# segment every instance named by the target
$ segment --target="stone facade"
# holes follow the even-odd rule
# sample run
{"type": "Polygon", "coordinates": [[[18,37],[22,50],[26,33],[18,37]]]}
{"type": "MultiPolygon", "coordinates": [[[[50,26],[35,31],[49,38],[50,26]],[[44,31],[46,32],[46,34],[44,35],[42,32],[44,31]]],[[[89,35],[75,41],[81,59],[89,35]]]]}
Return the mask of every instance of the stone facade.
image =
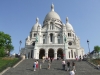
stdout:
{"type": "Polygon", "coordinates": [[[25,43],[25,48],[22,48],[21,50],[21,54],[25,54],[27,59],[28,58],[40,59],[44,56],[47,57],[51,57],[55,59],[57,59],[57,57],[60,57],[66,59],[75,59],[76,55],[77,56],[79,57],[80,55],[83,56],[84,54],[84,50],[80,45],[80,40],[75,33],[75,32],[72,26],[69,22],[68,17],[66,18],[66,22],[65,24],[63,23],[62,22],[59,15],[54,11],[54,6],[52,3],[51,8],[51,10],[46,16],[43,22],[43,25],[39,24],[39,18],[36,18],[36,23],[32,28],[29,36],[26,38],[25,43]]]}

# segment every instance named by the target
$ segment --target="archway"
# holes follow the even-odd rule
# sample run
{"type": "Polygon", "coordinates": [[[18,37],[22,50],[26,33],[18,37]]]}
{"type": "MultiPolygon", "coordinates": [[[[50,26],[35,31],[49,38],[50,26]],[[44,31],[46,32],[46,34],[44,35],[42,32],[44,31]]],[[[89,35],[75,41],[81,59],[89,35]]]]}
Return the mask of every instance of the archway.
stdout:
{"type": "Polygon", "coordinates": [[[53,49],[49,49],[48,53],[48,57],[53,58],[54,58],[54,50],[53,49]]]}
{"type": "Polygon", "coordinates": [[[63,59],[63,50],[62,49],[58,49],[57,53],[57,57],[61,57],[59,58],[63,59]]]}
{"type": "Polygon", "coordinates": [[[39,59],[42,59],[43,56],[45,56],[45,50],[44,49],[40,49],[39,54],[39,59]]]}

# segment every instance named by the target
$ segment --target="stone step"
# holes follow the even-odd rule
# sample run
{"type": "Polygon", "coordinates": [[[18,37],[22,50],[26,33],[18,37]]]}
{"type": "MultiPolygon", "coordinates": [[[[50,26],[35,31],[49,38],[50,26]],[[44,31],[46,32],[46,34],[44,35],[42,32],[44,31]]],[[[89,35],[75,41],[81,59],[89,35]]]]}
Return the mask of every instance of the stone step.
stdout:
{"type": "MultiPolygon", "coordinates": [[[[61,65],[62,61],[60,60],[54,60],[51,64],[51,68],[49,70],[47,69],[48,65],[48,63],[46,62],[42,64],[42,69],[38,69],[35,71],[33,71],[33,66],[32,68],[34,61],[37,61],[33,59],[25,59],[24,61],[20,63],[17,67],[9,69],[6,73],[2,74],[5,75],[69,75],[69,71],[63,71],[62,68],[62,63],[61,65]]],[[[78,61],[75,62],[76,66],[76,75],[100,75],[100,71],[91,66],[85,61],[77,62],[78,61]]],[[[42,60],[39,60],[40,63],[42,60]]]]}

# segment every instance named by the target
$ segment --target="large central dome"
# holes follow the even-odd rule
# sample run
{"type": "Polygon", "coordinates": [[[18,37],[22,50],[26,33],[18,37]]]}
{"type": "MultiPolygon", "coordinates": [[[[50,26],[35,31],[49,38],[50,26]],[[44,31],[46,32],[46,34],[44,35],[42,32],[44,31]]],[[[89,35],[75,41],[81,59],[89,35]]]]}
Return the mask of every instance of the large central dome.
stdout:
{"type": "Polygon", "coordinates": [[[54,18],[52,19],[56,19],[61,20],[59,15],[54,11],[54,5],[52,4],[51,6],[51,10],[46,16],[44,20],[48,20],[54,18]]]}

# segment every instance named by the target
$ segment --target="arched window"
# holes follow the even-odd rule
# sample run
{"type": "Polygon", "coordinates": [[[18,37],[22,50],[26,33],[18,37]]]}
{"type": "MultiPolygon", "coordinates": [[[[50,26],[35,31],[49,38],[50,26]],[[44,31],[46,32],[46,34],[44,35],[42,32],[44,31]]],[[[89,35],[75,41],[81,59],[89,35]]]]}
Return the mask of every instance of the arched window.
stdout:
{"type": "Polygon", "coordinates": [[[51,21],[50,26],[50,30],[53,30],[53,23],[51,21]]]}
{"type": "Polygon", "coordinates": [[[76,58],[76,53],[74,51],[74,58],[76,58]]]}
{"type": "Polygon", "coordinates": [[[71,35],[71,33],[68,33],[68,37],[72,36],[71,35]]]}
{"type": "Polygon", "coordinates": [[[35,32],[34,36],[35,38],[37,34],[35,32]]]}
{"type": "Polygon", "coordinates": [[[71,49],[71,56],[73,59],[73,51],[71,49]]]}
{"type": "Polygon", "coordinates": [[[45,44],[45,35],[43,35],[43,44],[45,44]]]}
{"type": "Polygon", "coordinates": [[[60,35],[57,36],[58,40],[58,44],[60,44],[60,35]]]}
{"type": "Polygon", "coordinates": [[[53,42],[53,34],[51,32],[50,37],[50,42],[53,42]]]}

